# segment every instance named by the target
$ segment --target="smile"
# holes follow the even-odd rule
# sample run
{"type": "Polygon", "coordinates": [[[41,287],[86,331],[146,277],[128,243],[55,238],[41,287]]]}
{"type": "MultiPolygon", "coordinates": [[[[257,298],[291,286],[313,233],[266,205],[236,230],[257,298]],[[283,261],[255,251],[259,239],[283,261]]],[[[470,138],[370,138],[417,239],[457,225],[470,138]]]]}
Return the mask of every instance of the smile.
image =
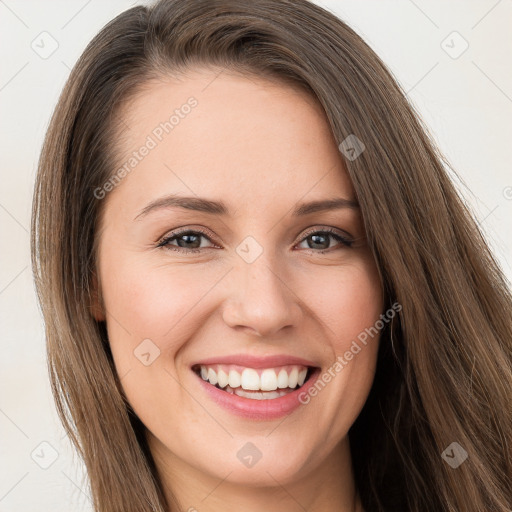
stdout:
{"type": "Polygon", "coordinates": [[[260,369],[248,368],[243,368],[237,365],[200,365],[196,370],[203,380],[228,393],[255,400],[265,400],[279,398],[302,386],[307,379],[309,368],[298,365],[289,365],[284,367],[260,369]]]}
{"type": "MultiPolygon", "coordinates": [[[[283,358],[252,359],[248,358],[233,357],[231,361],[221,362],[217,361],[196,363],[191,368],[198,379],[200,386],[209,398],[231,413],[253,420],[269,420],[278,418],[288,414],[303,405],[299,400],[299,395],[307,391],[314,383],[320,373],[320,367],[305,365],[306,361],[297,360],[290,364],[283,364],[283,358]]],[[[288,363],[290,358],[286,358],[288,363]]]]}

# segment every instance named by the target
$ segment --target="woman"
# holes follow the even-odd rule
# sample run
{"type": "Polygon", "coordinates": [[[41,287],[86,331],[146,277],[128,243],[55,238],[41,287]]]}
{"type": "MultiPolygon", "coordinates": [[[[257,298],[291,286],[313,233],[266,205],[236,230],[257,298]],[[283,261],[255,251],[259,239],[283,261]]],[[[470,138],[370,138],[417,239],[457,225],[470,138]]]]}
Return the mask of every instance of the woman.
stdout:
{"type": "Polygon", "coordinates": [[[152,7],[132,7],[108,24],[90,43],[76,65],[58,103],[44,145],[35,188],[32,241],[34,274],[45,318],[51,383],[62,421],[85,462],[97,511],[259,510],[360,511],[505,511],[511,509],[512,324],[510,291],[477,226],[446,174],[445,162],[401,90],[377,56],[347,25],[320,7],[305,1],[259,0],[253,2],[161,0],[152,7]]]}

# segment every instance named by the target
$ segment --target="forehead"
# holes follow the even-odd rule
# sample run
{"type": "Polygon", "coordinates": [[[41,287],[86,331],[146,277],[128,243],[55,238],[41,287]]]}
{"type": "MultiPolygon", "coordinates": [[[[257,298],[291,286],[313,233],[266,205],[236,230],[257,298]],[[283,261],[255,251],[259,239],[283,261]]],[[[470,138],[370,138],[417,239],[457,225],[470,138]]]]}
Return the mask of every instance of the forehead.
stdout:
{"type": "Polygon", "coordinates": [[[135,195],[140,200],[149,200],[166,193],[179,192],[209,197],[223,197],[225,203],[243,207],[257,200],[263,208],[272,206],[276,201],[293,204],[300,199],[309,200],[337,196],[353,199],[353,190],[323,110],[317,100],[299,87],[224,70],[195,69],[179,77],[148,81],[119,112],[122,129],[115,138],[116,169],[136,158],[133,168],[112,195],[135,195]],[[141,159],[140,151],[144,146],[149,148],[141,159]]]}

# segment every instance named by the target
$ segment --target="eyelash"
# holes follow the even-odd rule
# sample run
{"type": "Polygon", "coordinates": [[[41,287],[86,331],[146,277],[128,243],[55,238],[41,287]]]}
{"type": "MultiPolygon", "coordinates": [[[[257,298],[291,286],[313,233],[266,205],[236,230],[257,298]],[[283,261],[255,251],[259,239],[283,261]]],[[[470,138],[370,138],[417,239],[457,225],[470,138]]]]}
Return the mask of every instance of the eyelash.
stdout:
{"type": "MultiPolygon", "coordinates": [[[[200,235],[208,239],[212,243],[212,241],[206,232],[197,229],[195,230],[184,230],[175,232],[165,237],[157,244],[157,248],[161,247],[167,250],[171,250],[184,253],[196,253],[200,252],[204,249],[208,249],[212,247],[189,249],[170,245],[170,242],[179,238],[184,235],[200,235]]],[[[316,234],[327,234],[333,237],[345,247],[351,247],[354,241],[341,235],[335,230],[329,227],[319,230],[314,230],[307,232],[299,242],[299,245],[310,236],[316,234]]],[[[332,251],[333,247],[321,250],[309,249],[302,249],[304,250],[319,254],[323,254],[332,251]]]]}

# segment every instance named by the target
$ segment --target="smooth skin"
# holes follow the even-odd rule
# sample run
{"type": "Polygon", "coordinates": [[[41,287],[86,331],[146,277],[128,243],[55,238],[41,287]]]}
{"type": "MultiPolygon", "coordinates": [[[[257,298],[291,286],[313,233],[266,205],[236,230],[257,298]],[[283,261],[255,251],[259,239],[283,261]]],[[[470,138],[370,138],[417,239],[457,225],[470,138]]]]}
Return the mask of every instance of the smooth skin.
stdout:
{"type": "Polygon", "coordinates": [[[258,421],[240,417],[216,404],[205,393],[191,366],[202,359],[239,353],[261,356],[287,354],[311,360],[324,371],[343,355],[362,331],[376,323],[383,308],[382,289],[375,261],[367,244],[359,208],[344,207],[293,217],[293,210],[301,203],[338,198],[357,200],[323,110],[314,99],[296,87],[224,70],[194,67],[183,76],[150,81],[121,112],[123,133],[117,134],[117,163],[120,167],[174,111],[194,96],[198,103],[105,198],[99,242],[98,281],[102,299],[93,306],[97,320],[106,320],[115,365],[128,401],[148,430],[148,442],[167,492],[177,496],[184,510],[212,511],[352,512],[361,510],[354,484],[347,433],[365,403],[374,377],[379,339],[372,339],[311,401],[278,420],[258,421]],[[140,214],[151,203],[172,193],[224,202],[230,214],[222,215],[177,207],[162,207],[140,214]],[[250,264],[235,249],[250,235],[264,251],[250,264]],[[134,354],[143,340],[150,340],[161,353],[147,366],[134,354]],[[253,467],[247,468],[236,455],[250,441],[263,455],[253,467]],[[206,235],[181,235],[161,246],[161,241],[178,230],[205,231],[206,235]],[[354,243],[348,245],[325,232],[326,228],[354,243]]]}

